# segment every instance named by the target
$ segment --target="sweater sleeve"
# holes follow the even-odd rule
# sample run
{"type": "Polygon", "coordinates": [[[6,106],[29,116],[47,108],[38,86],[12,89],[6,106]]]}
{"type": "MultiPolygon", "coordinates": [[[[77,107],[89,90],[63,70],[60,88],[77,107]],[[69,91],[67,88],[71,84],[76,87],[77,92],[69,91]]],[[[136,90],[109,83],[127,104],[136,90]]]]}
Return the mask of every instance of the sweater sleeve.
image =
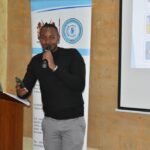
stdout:
{"type": "Polygon", "coordinates": [[[71,56],[72,56],[72,60],[70,66],[70,71],[68,71],[63,68],[60,67],[62,66],[58,66],[58,69],[54,72],[56,75],[57,76],[61,79],[66,86],[72,90],[80,92],[84,92],[83,91],[85,87],[85,65],[84,61],[82,57],[77,50],[73,50],[71,56]]]}
{"type": "Polygon", "coordinates": [[[30,92],[31,94],[32,89],[34,86],[36,82],[37,78],[34,71],[33,62],[34,64],[33,60],[33,58],[28,65],[27,70],[24,77],[23,81],[25,86],[29,91],[29,92],[26,96],[26,97],[29,96],[30,92]]]}

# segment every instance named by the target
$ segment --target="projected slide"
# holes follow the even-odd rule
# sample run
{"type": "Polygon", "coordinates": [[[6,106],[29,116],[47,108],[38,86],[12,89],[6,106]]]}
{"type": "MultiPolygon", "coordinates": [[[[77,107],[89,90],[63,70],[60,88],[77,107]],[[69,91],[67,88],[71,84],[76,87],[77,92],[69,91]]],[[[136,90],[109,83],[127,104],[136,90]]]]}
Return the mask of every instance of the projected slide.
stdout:
{"type": "Polygon", "coordinates": [[[119,76],[118,97],[118,109],[125,110],[140,111],[150,112],[150,0],[121,0],[121,8],[120,37],[119,60],[119,76]]]}
{"type": "Polygon", "coordinates": [[[131,60],[131,64],[132,68],[150,68],[150,0],[133,0],[132,3],[132,43],[131,60]]]}

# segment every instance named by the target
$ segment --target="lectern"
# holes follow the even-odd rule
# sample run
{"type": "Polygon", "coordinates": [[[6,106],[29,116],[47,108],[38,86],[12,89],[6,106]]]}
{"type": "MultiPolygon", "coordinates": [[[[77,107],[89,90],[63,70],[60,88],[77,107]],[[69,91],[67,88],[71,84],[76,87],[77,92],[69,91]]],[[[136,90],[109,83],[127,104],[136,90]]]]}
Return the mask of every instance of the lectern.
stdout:
{"type": "Polygon", "coordinates": [[[12,95],[7,94],[9,93],[0,92],[0,150],[22,150],[23,148],[23,112],[23,108],[24,104],[22,103],[20,99],[12,95]]]}

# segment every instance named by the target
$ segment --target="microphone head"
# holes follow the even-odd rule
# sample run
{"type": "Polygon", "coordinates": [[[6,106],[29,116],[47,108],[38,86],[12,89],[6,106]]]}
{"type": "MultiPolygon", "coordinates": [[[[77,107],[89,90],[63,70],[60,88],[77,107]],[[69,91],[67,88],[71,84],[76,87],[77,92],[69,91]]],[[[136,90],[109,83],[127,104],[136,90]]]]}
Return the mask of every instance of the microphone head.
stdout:
{"type": "MultiPolygon", "coordinates": [[[[42,63],[42,68],[47,68],[48,67],[48,63],[46,59],[44,59],[42,63]]],[[[47,45],[45,48],[45,50],[43,50],[43,53],[47,51],[50,51],[51,49],[51,45],[47,45]]]]}
{"type": "Polygon", "coordinates": [[[46,45],[48,46],[44,49],[47,50],[51,50],[51,45],[46,45]]]}

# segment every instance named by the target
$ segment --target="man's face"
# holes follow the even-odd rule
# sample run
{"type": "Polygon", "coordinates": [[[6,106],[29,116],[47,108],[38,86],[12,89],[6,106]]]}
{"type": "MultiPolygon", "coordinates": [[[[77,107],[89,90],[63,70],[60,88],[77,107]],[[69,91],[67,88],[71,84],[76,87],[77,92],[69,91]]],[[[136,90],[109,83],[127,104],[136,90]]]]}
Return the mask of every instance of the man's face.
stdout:
{"type": "Polygon", "coordinates": [[[55,28],[51,27],[45,27],[41,29],[40,34],[39,40],[40,40],[41,45],[43,49],[46,49],[48,45],[50,45],[52,50],[56,48],[60,38],[59,34],[55,28]]]}

